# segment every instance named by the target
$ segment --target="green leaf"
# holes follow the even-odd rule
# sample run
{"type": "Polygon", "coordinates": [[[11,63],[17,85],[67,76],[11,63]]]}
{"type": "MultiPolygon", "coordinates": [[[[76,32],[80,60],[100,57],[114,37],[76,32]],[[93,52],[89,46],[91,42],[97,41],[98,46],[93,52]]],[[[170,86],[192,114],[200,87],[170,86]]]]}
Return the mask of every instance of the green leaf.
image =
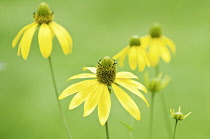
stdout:
{"type": "Polygon", "coordinates": [[[132,127],[129,125],[121,121],[118,122],[125,127],[131,132],[133,131],[133,127],[132,127]]]}

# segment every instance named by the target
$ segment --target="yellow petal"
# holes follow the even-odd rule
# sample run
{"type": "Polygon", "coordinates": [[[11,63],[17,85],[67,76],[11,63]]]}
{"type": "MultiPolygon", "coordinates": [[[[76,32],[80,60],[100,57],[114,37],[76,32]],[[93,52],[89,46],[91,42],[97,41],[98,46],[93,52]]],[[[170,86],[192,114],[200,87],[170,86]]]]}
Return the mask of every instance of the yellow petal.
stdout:
{"type": "Polygon", "coordinates": [[[91,72],[96,74],[96,72],[97,68],[93,67],[83,67],[83,70],[87,70],[91,71],[91,72]]]}
{"type": "Polygon", "coordinates": [[[69,54],[70,50],[70,45],[67,38],[66,37],[65,33],[58,27],[53,23],[48,24],[50,25],[50,26],[53,30],[61,46],[64,53],[64,54],[68,55],[66,54],[69,54]]]}
{"type": "Polygon", "coordinates": [[[98,81],[96,79],[95,81],[90,84],[89,84],[85,86],[84,87],[84,88],[75,95],[72,100],[69,106],[69,109],[73,109],[80,105],[82,103],[86,100],[88,95],[93,91],[95,90],[93,89],[96,89],[98,85],[98,81]]]}
{"type": "Polygon", "coordinates": [[[133,78],[137,79],[139,78],[130,72],[117,72],[116,74],[116,78],[133,78]]]}
{"type": "Polygon", "coordinates": [[[125,80],[116,79],[115,82],[120,85],[124,87],[129,90],[129,91],[133,93],[139,97],[145,102],[148,107],[149,105],[149,104],[147,100],[141,92],[137,89],[126,82],[123,81],[125,80]]]}
{"type": "Polygon", "coordinates": [[[169,46],[169,47],[172,52],[172,53],[176,53],[176,49],[175,45],[171,40],[164,36],[163,39],[167,46],[169,46]]]}
{"type": "Polygon", "coordinates": [[[112,84],[112,87],[116,96],[123,107],[132,115],[135,119],[140,120],[140,110],[139,110],[137,105],[136,104],[131,98],[129,95],[116,85],[114,84],[112,84]]]}
{"type": "Polygon", "coordinates": [[[89,85],[95,82],[97,80],[95,79],[93,80],[87,80],[76,83],[72,85],[71,85],[64,90],[61,94],[58,99],[60,100],[66,97],[75,93],[76,93],[81,90],[88,85],[89,85]]]}
{"type": "Polygon", "coordinates": [[[72,79],[85,78],[96,78],[96,75],[94,74],[86,73],[82,73],[84,74],[79,74],[71,77],[68,79],[66,80],[68,81],[72,79]]]}
{"type": "Polygon", "coordinates": [[[160,53],[161,57],[165,62],[169,63],[171,59],[170,53],[168,49],[162,41],[162,43],[160,47],[160,53]]]}
{"type": "Polygon", "coordinates": [[[72,51],[72,44],[73,46],[72,38],[66,29],[60,25],[55,22],[52,22],[52,24],[53,24],[60,28],[65,35],[69,43],[70,49],[69,48],[69,53],[73,52],[72,51]]]}
{"type": "Polygon", "coordinates": [[[151,66],[156,66],[158,64],[159,60],[160,53],[159,50],[159,41],[157,39],[153,39],[153,40],[149,49],[149,57],[151,66]]]}
{"type": "Polygon", "coordinates": [[[151,37],[148,35],[140,38],[141,43],[141,47],[146,50],[150,44],[151,40],[151,37]]]}
{"type": "Polygon", "coordinates": [[[41,53],[44,58],[48,58],[50,55],[52,51],[52,40],[51,31],[48,25],[44,23],[40,26],[40,27],[38,35],[38,40],[41,53]]]}
{"type": "Polygon", "coordinates": [[[111,107],[111,101],[109,92],[107,87],[104,87],[104,90],[102,91],[102,95],[99,101],[98,106],[98,114],[99,120],[102,126],[105,124],[109,116],[111,107]]]}
{"type": "Polygon", "coordinates": [[[127,55],[129,48],[129,46],[126,47],[112,58],[115,59],[115,60],[119,58],[119,63],[120,67],[123,67],[125,56],[127,55]]]}
{"type": "Polygon", "coordinates": [[[146,60],[147,58],[143,48],[139,47],[138,50],[138,68],[141,73],[145,68],[146,64],[146,60]]]}
{"type": "Polygon", "coordinates": [[[136,69],[137,65],[137,47],[136,46],[132,46],[129,50],[128,55],[129,64],[131,69],[134,70],[136,69]]]}
{"type": "Polygon", "coordinates": [[[23,59],[24,59],[26,60],[28,56],[29,53],[32,40],[34,34],[38,25],[38,23],[32,23],[32,25],[25,31],[20,43],[21,45],[21,53],[23,57],[23,59]]]}
{"type": "Polygon", "coordinates": [[[20,38],[26,29],[32,25],[34,23],[30,24],[21,29],[18,33],[14,39],[12,43],[12,47],[14,48],[17,44],[20,38]]]}
{"type": "MultiPolygon", "coordinates": [[[[130,86],[134,87],[145,92],[146,94],[147,92],[147,88],[146,90],[145,86],[138,82],[134,80],[128,79],[121,79],[119,80],[121,81],[122,81],[130,86]]],[[[117,81],[118,81],[119,79],[114,80],[117,81]]]]}
{"type": "Polygon", "coordinates": [[[89,94],[85,102],[84,107],[84,117],[87,116],[92,113],[95,108],[99,102],[100,99],[105,87],[107,87],[105,84],[99,83],[98,87],[89,94]]]}

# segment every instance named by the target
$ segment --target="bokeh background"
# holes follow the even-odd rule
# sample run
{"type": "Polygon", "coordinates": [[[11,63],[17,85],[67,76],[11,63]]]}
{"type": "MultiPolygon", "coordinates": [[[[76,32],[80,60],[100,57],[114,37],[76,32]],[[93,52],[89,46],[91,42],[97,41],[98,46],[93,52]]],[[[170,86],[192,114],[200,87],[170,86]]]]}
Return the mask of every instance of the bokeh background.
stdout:
{"type": "MultiPolygon", "coordinates": [[[[54,38],[53,45],[52,61],[55,73],[58,89],[60,94],[67,86],[79,80],[66,82],[66,79],[71,76],[83,72],[81,67],[88,66],[95,66],[99,60],[105,56],[113,56],[128,44],[130,37],[136,34],[142,36],[147,35],[150,27],[152,23],[157,22],[161,24],[164,35],[175,41],[177,48],[177,53],[169,64],[160,62],[160,70],[173,78],[167,88],[161,92],[165,95],[167,105],[168,115],[169,117],[169,108],[173,108],[178,109],[178,106],[182,106],[182,112],[187,114],[190,110],[192,113],[187,119],[178,123],[177,132],[177,139],[210,139],[210,120],[209,116],[210,112],[210,71],[210,4],[210,0],[178,0],[174,1],[162,0],[152,0],[148,1],[136,0],[45,0],[55,13],[55,21],[65,27],[71,34],[74,42],[72,54],[65,56],[62,52],[58,41],[54,38]]],[[[17,56],[17,48],[11,48],[11,42],[20,29],[33,21],[32,15],[41,1],[39,0],[0,0],[0,17],[1,21],[0,30],[0,111],[0,139],[66,139],[67,135],[59,113],[51,78],[48,60],[43,58],[39,51],[37,37],[37,32],[34,36],[29,57],[26,61],[17,56]]],[[[63,107],[74,139],[105,139],[105,128],[100,125],[98,119],[96,110],[88,117],[83,118],[83,105],[69,112],[68,107],[69,103],[73,96],[60,101],[63,107]]],[[[118,122],[121,121],[129,124],[131,120],[131,116],[124,110],[116,98],[112,93],[112,107],[109,119],[110,139],[128,139],[128,130],[118,122]]],[[[149,108],[139,98],[134,97],[135,101],[141,109],[142,118],[139,122],[134,120],[133,139],[148,139],[149,108]]],[[[168,138],[160,103],[159,94],[157,94],[155,99],[154,132],[154,139],[163,139],[168,138]]],[[[118,68],[118,72],[124,70],[130,71],[128,67],[118,68]]],[[[135,72],[139,77],[142,83],[143,73],[135,72]]],[[[171,128],[174,128],[174,120],[170,119],[171,128]]],[[[146,94],[146,98],[150,101],[150,94],[146,94]]],[[[151,73],[154,70],[149,69],[151,73]]]]}

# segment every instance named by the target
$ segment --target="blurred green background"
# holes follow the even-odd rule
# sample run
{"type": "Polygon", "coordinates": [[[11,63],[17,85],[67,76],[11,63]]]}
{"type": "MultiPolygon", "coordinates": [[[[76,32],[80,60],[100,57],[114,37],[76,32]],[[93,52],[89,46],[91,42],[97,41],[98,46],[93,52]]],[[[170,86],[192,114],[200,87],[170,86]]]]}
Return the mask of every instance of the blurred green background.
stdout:
{"type": "MultiPolygon", "coordinates": [[[[82,73],[82,67],[87,66],[95,66],[100,58],[114,55],[127,45],[131,36],[136,34],[142,36],[146,35],[152,23],[158,22],[162,25],[163,33],[175,42],[177,47],[177,54],[172,60],[170,64],[160,62],[160,70],[165,73],[171,76],[172,80],[167,88],[162,92],[165,96],[169,115],[169,108],[173,108],[178,109],[178,106],[182,106],[182,112],[187,114],[190,110],[192,113],[187,119],[178,123],[177,131],[176,135],[177,139],[209,139],[210,120],[209,116],[210,112],[210,88],[209,84],[210,78],[210,53],[210,0],[204,0],[197,1],[193,0],[178,0],[174,1],[162,0],[150,0],[148,1],[136,0],[47,0],[46,1],[55,13],[55,21],[66,28],[72,36],[74,44],[72,54],[65,56],[62,52],[58,41],[54,38],[53,47],[52,60],[59,92],[61,93],[66,87],[79,80],[66,82],[65,80],[69,77],[76,74],[82,73]]],[[[37,32],[34,36],[29,57],[26,61],[17,56],[17,48],[12,48],[11,43],[18,31],[26,25],[33,22],[32,15],[41,1],[39,0],[9,0],[0,0],[0,17],[1,21],[0,32],[0,62],[6,66],[0,73],[0,139],[66,139],[67,135],[59,113],[51,78],[48,60],[42,57],[38,47],[37,32]]],[[[96,110],[88,117],[83,118],[83,105],[69,112],[68,105],[73,96],[60,101],[63,107],[74,139],[105,139],[105,128],[100,125],[98,119],[96,110]]],[[[118,122],[122,121],[129,124],[131,120],[131,116],[125,111],[116,98],[112,93],[112,106],[109,121],[110,139],[128,139],[128,130],[118,122]]],[[[149,108],[138,97],[133,98],[140,108],[142,116],[141,121],[134,121],[134,128],[133,135],[134,139],[148,139],[149,108]]],[[[166,128],[164,124],[164,120],[158,94],[155,99],[154,132],[154,139],[163,139],[167,138],[166,128]]],[[[135,72],[139,77],[141,82],[143,73],[135,72]]],[[[174,120],[170,118],[170,123],[173,130],[174,127],[174,120]]],[[[129,71],[131,70],[125,67],[117,69],[120,71],[125,70],[129,71]]],[[[146,98],[150,101],[150,94],[146,94],[146,98]]]]}

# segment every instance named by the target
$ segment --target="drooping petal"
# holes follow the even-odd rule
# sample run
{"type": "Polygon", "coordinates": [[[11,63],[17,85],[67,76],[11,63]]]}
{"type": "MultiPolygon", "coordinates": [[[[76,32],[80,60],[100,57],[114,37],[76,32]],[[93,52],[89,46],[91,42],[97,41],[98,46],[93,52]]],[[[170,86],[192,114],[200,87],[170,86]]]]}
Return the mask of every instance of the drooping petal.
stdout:
{"type": "Polygon", "coordinates": [[[66,54],[69,54],[70,50],[70,45],[67,38],[66,37],[65,33],[58,27],[54,24],[52,23],[49,24],[50,26],[53,30],[61,46],[64,53],[64,54],[68,55],[66,54]]]}
{"type": "Polygon", "coordinates": [[[118,80],[122,81],[128,85],[136,88],[145,92],[146,93],[147,93],[147,89],[144,87],[145,86],[140,83],[134,80],[128,79],[116,79],[115,82],[120,81],[118,80]]]}
{"type": "Polygon", "coordinates": [[[12,42],[12,47],[14,48],[17,44],[20,38],[26,29],[27,29],[34,23],[27,25],[18,32],[18,33],[12,42]]]}
{"type": "Polygon", "coordinates": [[[120,67],[123,67],[125,57],[127,54],[130,46],[128,46],[126,47],[112,58],[115,59],[115,60],[119,58],[119,63],[120,67]]]}
{"type": "Polygon", "coordinates": [[[169,63],[171,59],[170,53],[168,49],[164,43],[162,43],[164,42],[160,43],[159,49],[160,47],[160,53],[161,57],[165,62],[169,63]]]}
{"type": "Polygon", "coordinates": [[[147,58],[143,48],[139,47],[137,52],[138,54],[138,68],[141,73],[145,68],[146,64],[146,60],[147,58]]]}
{"type": "Polygon", "coordinates": [[[40,27],[38,35],[38,40],[41,53],[44,58],[48,58],[50,55],[52,51],[52,40],[51,31],[48,25],[44,23],[40,26],[40,27]]]}
{"type": "Polygon", "coordinates": [[[169,39],[167,37],[163,36],[163,40],[170,49],[172,53],[176,53],[176,48],[174,43],[169,39]]]}
{"type": "Polygon", "coordinates": [[[95,74],[96,74],[96,72],[97,68],[93,67],[83,67],[83,70],[88,70],[95,74]]]}
{"type": "Polygon", "coordinates": [[[116,96],[123,107],[132,115],[135,119],[140,120],[140,111],[137,105],[136,104],[127,93],[122,90],[121,88],[114,84],[112,84],[112,87],[116,96]]]}
{"type": "Polygon", "coordinates": [[[132,46],[129,50],[128,55],[129,64],[131,69],[134,70],[136,69],[137,65],[137,47],[136,46],[132,46]]]}
{"type": "Polygon", "coordinates": [[[88,73],[85,73],[81,74],[75,75],[71,77],[68,79],[66,80],[68,81],[72,79],[85,78],[96,78],[96,75],[94,74],[88,73]]]}
{"type": "Polygon", "coordinates": [[[73,109],[80,105],[82,103],[86,100],[88,95],[93,91],[95,90],[93,89],[96,89],[99,84],[97,80],[95,80],[95,81],[90,84],[89,84],[85,86],[84,87],[84,88],[75,95],[72,100],[69,106],[69,109],[73,109]]]}
{"type": "Polygon", "coordinates": [[[57,23],[56,22],[52,22],[52,24],[53,24],[61,29],[61,30],[65,35],[69,43],[70,49],[69,48],[69,53],[73,52],[72,51],[72,44],[73,46],[72,38],[66,29],[57,23]]]}
{"type": "Polygon", "coordinates": [[[153,39],[151,45],[149,49],[149,53],[148,51],[149,55],[149,57],[151,66],[156,66],[158,64],[159,60],[160,53],[159,50],[159,41],[157,39],[153,39]]]}
{"type": "Polygon", "coordinates": [[[21,45],[21,53],[23,57],[23,59],[24,59],[26,60],[28,56],[29,53],[32,40],[34,34],[38,25],[38,23],[32,23],[32,25],[25,31],[20,43],[21,45]]]}
{"type": "Polygon", "coordinates": [[[93,91],[89,94],[85,102],[84,107],[84,117],[87,116],[92,113],[95,108],[97,105],[100,99],[105,87],[107,87],[105,84],[101,83],[99,83],[98,87],[93,91]]]}
{"type": "Polygon", "coordinates": [[[139,78],[130,72],[117,72],[116,74],[116,78],[132,78],[137,79],[139,78]]]}
{"type": "Polygon", "coordinates": [[[124,80],[116,79],[115,82],[120,85],[124,87],[129,90],[129,91],[133,93],[139,97],[145,102],[148,107],[149,105],[149,104],[147,100],[141,92],[137,89],[129,84],[128,85],[125,81],[124,83],[124,80]]]}
{"type": "Polygon", "coordinates": [[[102,126],[105,124],[109,116],[111,107],[111,101],[109,92],[107,87],[104,87],[104,91],[103,89],[102,94],[98,104],[98,114],[99,120],[102,126]]]}
{"type": "Polygon", "coordinates": [[[97,80],[95,79],[93,80],[87,80],[76,83],[72,85],[71,85],[64,90],[61,94],[58,99],[60,100],[66,97],[75,93],[76,93],[81,90],[88,85],[89,85],[95,82],[97,80]]]}
{"type": "Polygon", "coordinates": [[[146,50],[150,44],[151,38],[149,35],[145,36],[140,38],[141,43],[141,47],[142,47],[146,50]]]}

